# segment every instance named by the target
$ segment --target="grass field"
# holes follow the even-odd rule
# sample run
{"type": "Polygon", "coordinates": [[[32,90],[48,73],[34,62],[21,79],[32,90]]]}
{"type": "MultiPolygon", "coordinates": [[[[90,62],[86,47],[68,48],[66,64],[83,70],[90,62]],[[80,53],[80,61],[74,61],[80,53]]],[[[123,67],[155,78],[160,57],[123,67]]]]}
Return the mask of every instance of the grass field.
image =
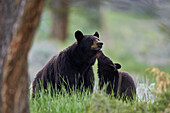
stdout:
{"type": "Polygon", "coordinates": [[[40,97],[36,96],[33,100],[30,96],[30,113],[158,113],[166,111],[165,113],[168,113],[170,109],[170,90],[167,89],[168,91],[162,93],[156,96],[154,102],[148,101],[143,98],[144,99],[138,99],[137,97],[132,101],[123,102],[122,100],[115,99],[112,95],[108,95],[101,91],[96,91],[92,94],[91,94],[87,91],[81,92],[83,93],[73,91],[69,94],[64,91],[63,91],[55,96],[48,95],[46,94],[42,91],[40,97]]]}

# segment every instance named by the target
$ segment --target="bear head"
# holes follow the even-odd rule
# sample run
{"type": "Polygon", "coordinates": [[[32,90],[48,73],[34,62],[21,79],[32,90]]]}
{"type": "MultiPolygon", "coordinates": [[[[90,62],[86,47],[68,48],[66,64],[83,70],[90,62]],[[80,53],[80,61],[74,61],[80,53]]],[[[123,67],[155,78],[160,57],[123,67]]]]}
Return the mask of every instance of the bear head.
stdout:
{"type": "Polygon", "coordinates": [[[103,44],[104,43],[99,40],[99,36],[98,32],[94,32],[96,33],[93,35],[82,35],[84,34],[80,31],[76,31],[75,34],[75,38],[77,39],[77,43],[80,48],[84,50],[90,52],[91,51],[95,52],[93,51],[97,52],[98,51],[102,48],[103,44]]]}
{"type": "Polygon", "coordinates": [[[103,52],[100,50],[99,50],[97,54],[98,64],[99,67],[102,67],[102,70],[105,70],[113,72],[118,72],[118,69],[122,68],[121,67],[121,65],[117,63],[113,63],[111,59],[109,57],[105,56],[103,52]]]}

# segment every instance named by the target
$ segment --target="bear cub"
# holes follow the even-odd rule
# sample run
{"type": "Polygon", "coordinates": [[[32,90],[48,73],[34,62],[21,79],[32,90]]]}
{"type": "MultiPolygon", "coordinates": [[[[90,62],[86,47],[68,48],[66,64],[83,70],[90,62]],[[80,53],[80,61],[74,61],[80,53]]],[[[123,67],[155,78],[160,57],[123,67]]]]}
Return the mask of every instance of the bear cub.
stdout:
{"type": "Polygon", "coordinates": [[[111,94],[113,92],[115,97],[121,96],[120,97],[124,100],[126,100],[126,98],[133,99],[133,95],[136,94],[136,87],[134,82],[131,76],[126,72],[119,71],[117,70],[121,68],[121,65],[117,63],[113,63],[109,57],[105,56],[103,52],[101,51],[100,50],[97,54],[98,64],[98,70],[99,84],[99,88],[102,89],[105,83],[107,85],[106,92],[107,94],[111,94]]]}
{"type": "Polygon", "coordinates": [[[70,88],[80,88],[81,85],[82,87],[86,89],[90,89],[90,91],[93,91],[94,81],[94,75],[92,65],[94,65],[94,64],[96,60],[96,56],[97,52],[101,49],[103,44],[99,39],[99,35],[96,31],[94,35],[85,35],[80,31],[76,31],[75,33],[75,37],[77,41],[72,45],[64,50],[60,52],[58,56],[54,56],[37,74],[34,79],[32,84],[33,98],[35,94],[35,93],[39,91],[42,85],[45,90],[47,89],[47,84],[51,84],[51,89],[55,89],[60,90],[64,84],[64,86],[69,92],[70,88]]]}

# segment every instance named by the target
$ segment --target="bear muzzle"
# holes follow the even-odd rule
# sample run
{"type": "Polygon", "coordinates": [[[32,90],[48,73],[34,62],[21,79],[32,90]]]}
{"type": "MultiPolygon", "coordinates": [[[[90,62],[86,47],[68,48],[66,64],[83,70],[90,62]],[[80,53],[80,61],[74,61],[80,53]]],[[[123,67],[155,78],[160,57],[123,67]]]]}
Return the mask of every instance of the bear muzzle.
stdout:
{"type": "Polygon", "coordinates": [[[99,41],[97,44],[98,47],[101,48],[102,48],[103,44],[103,42],[99,41]]]}
{"type": "Polygon", "coordinates": [[[92,50],[98,51],[102,48],[103,44],[104,43],[96,39],[93,43],[93,45],[91,47],[92,50]]]}

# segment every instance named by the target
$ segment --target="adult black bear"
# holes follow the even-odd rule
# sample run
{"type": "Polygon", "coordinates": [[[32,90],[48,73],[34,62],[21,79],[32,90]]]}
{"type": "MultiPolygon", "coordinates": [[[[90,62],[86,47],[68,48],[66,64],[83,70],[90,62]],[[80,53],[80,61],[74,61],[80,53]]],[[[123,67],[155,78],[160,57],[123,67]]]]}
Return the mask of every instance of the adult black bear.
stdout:
{"type": "Polygon", "coordinates": [[[103,43],[99,40],[99,35],[97,32],[93,35],[85,35],[80,31],[76,31],[75,33],[75,37],[77,40],[74,44],[64,50],[60,52],[58,56],[55,56],[46,64],[42,70],[38,72],[32,84],[33,92],[33,98],[36,91],[40,90],[40,82],[44,88],[45,89],[47,89],[47,85],[49,82],[52,86],[52,90],[53,89],[61,90],[61,85],[64,85],[67,91],[68,90],[73,87],[75,88],[79,88],[83,84],[84,89],[88,89],[88,88],[92,91],[93,91],[94,79],[94,75],[92,65],[94,65],[96,58],[97,51],[99,51],[102,47],[103,43]]]}
{"type": "Polygon", "coordinates": [[[133,95],[136,94],[136,87],[134,82],[131,76],[126,72],[120,72],[117,70],[121,68],[121,65],[117,63],[113,63],[108,57],[104,55],[102,51],[99,51],[97,54],[98,64],[98,68],[99,84],[100,89],[102,89],[105,83],[106,85],[107,83],[107,87],[106,92],[109,94],[111,94],[113,90],[113,92],[115,97],[119,96],[123,98],[124,99],[128,98],[133,99],[133,95]]]}

